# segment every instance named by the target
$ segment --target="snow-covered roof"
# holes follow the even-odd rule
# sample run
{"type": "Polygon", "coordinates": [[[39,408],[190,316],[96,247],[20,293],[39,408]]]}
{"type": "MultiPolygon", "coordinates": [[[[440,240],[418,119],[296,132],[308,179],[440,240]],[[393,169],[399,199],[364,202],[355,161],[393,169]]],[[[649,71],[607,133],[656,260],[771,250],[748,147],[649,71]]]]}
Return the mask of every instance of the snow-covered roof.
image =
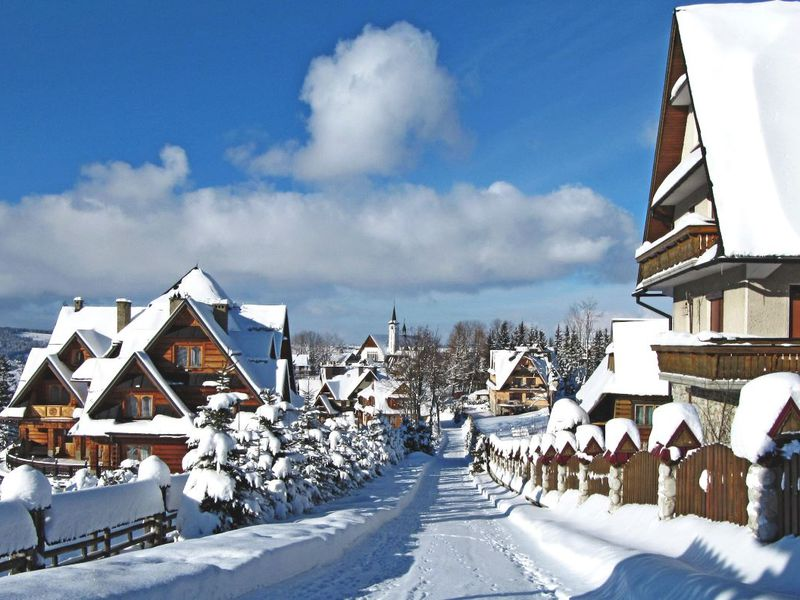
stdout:
{"type": "MultiPolygon", "coordinates": [[[[72,373],[66,365],[54,354],[50,353],[49,348],[34,348],[30,352],[16,389],[9,404],[10,407],[15,407],[23,396],[28,390],[42,370],[49,367],[57,377],[82,404],[86,397],[86,385],[80,382],[71,380],[72,373]]],[[[0,416],[13,416],[4,411],[0,416]]]]}
{"type": "MultiPolygon", "coordinates": [[[[281,358],[287,314],[286,306],[252,305],[238,306],[231,301],[213,278],[196,266],[165,292],[143,308],[131,308],[131,321],[117,333],[117,307],[84,307],[77,312],[72,308],[62,308],[48,347],[32,352],[26,364],[16,395],[20,394],[24,386],[47,362],[86,405],[75,432],[85,432],[92,420],[89,414],[126,368],[135,361],[187,420],[192,414],[150,359],[147,352],[179,313],[171,299],[179,296],[183,307],[191,311],[206,332],[236,368],[238,373],[256,395],[264,389],[271,389],[282,395],[291,394],[289,361],[281,358]],[[77,334],[96,357],[87,359],[73,374],[57,357],[58,352],[77,334]],[[219,324],[214,314],[214,305],[227,305],[227,328],[219,324]]],[[[172,424],[168,427],[173,435],[183,435],[185,424],[172,424]]],[[[149,421],[139,421],[135,425],[125,424],[137,432],[146,428],[149,421]]],[[[156,427],[151,433],[162,433],[156,427]]]]}
{"type": "Polygon", "coordinates": [[[329,391],[333,400],[339,401],[348,399],[363,381],[369,377],[374,377],[374,373],[369,369],[355,367],[348,370],[344,373],[330,378],[326,381],[317,394],[318,397],[324,395],[329,391]]]}
{"type": "Polygon", "coordinates": [[[363,399],[374,398],[374,404],[371,406],[363,406],[363,411],[372,414],[378,413],[383,414],[404,414],[402,409],[391,408],[388,403],[389,398],[400,398],[406,396],[401,390],[403,383],[388,377],[382,377],[375,380],[368,386],[358,393],[358,398],[363,399]]]}
{"type": "Polygon", "coordinates": [[[547,380],[546,366],[545,362],[542,358],[535,356],[527,347],[521,347],[514,350],[490,350],[490,367],[489,372],[495,375],[495,382],[488,381],[488,385],[492,386],[496,389],[502,389],[506,384],[513,373],[517,368],[522,360],[526,357],[530,358],[536,370],[543,379],[547,380]]]}
{"type": "Polygon", "coordinates": [[[796,165],[800,147],[800,80],[797,76],[800,52],[800,3],[771,1],[749,4],[693,5],[676,9],[677,26],[686,62],[688,81],[703,146],[726,256],[800,256],[800,172],[796,165]]]}
{"type": "Polygon", "coordinates": [[[583,409],[590,413],[606,394],[622,394],[638,396],[668,396],[668,382],[660,380],[657,356],[650,346],[664,332],[668,331],[669,324],[667,319],[612,320],[613,357],[614,363],[613,373],[609,368],[609,356],[605,357],[576,395],[583,409]]]}

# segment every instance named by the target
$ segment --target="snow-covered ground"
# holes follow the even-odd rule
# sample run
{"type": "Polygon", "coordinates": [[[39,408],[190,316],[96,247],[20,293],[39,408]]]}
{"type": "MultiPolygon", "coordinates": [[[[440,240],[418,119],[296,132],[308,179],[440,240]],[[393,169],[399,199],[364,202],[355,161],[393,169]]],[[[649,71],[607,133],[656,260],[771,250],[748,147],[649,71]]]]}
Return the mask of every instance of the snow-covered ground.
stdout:
{"type": "Polygon", "coordinates": [[[549,411],[545,409],[533,412],[510,416],[495,417],[488,410],[472,411],[468,408],[467,412],[471,414],[478,430],[488,436],[495,433],[499,437],[508,437],[520,435],[530,436],[535,433],[543,433],[548,425],[549,411]]]}
{"type": "Polygon", "coordinates": [[[278,586],[261,589],[245,598],[300,598],[304,600],[359,597],[382,598],[552,598],[561,596],[558,583],[537,566],[536,549],[527,538],[527,534],[509,523],[504,514],[479,495],[467,472],[468,460],[464,458],[463,443],[459,429],[445,428],[442,440],[442,450],[432,463],[412,503],[399,517],[350,550],[343,559],[278,586]]]}

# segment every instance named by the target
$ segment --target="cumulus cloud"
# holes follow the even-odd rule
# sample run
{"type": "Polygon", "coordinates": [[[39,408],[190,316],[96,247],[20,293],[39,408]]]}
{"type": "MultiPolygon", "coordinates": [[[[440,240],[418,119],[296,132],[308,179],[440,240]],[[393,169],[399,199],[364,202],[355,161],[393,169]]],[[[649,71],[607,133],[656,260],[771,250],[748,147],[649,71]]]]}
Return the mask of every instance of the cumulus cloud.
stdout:
{"type": "Polygon", "coordinates": [[[307,124],[309,138],[305,144],[292,141],[276,145],[260,155],[249,145],[232,148],[227,154],[233,162],[256,174],[288,176],[306,180],[324,180],[361,175],[390,174],[411,163],[423,145],[435,143],[456,147],[463,138],[455,106],[455,84],[450,75],[437,62],[438,45],[430,33],[421,31],[404,21],[385,29],[367,26],[356,39],[339,41],[332,56],[319,56],[312,61],[305,79],[300,97],[310,108],[307,124]]]}
{"type": "Polygon", "coordinates": [[[260,283],[274,301],[306,289],[311,298],[316,290],[341,286],[364,290],[474,290],[487,286],[520,285],[591,271],[601,279],[616,280],[631,276],[631,249],[636,245],[632,216],[589,188],[568,185],[546,195],[528,196],[509,183],[497,182],[486,188],[462,184],[443,194],[425,186],[405,185],[370,190],[348,200],[331,191],[311,193],[281,192],[260,184],[190,189],[186,182],[190,167],[182,149],[170,145],[161,152],[161,164],[136,166],[119,162],[85,167],[78,186],[61,194],[25,197],[19,204],[0,203],[0,300],[46,295],[68,298],[75,294],[98,297],[156,293],[198,261],[225,282],[247,280],[253,293],[260,283]]]}

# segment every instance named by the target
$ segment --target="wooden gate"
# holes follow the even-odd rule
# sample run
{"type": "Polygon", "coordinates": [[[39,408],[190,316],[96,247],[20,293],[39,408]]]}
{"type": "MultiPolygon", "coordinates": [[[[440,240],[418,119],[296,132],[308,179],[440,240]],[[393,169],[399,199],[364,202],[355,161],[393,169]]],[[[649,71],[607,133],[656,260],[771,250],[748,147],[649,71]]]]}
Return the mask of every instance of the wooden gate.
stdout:
{"type": "Polygon", "coordinates": [[[746,507],[748,500],[746,481],[747,472],[751,463],[745,459],[738,457],[724,444],[711,444],[696,450],[679,465],[676,472],[677,493],[676,500],[676,515],[693,514],[716,521],[727,521],[742,525],[747,525],[746,507]]]}
{"type": "Polygon", "coordinates": [[[566,464],[567,473],[566,476],[566,490],[577,490],[579,486],[579,468],[580,462],[576,456],[571,456],[566,464]]]}
{"type": "Polygon", "coordinates": [[[589,494],[601,494],[607,497],[609,493],[608,476],[611,465],[602,455],[596,455],[588,466],[588,484],[589,494]]]}
{"type": "Polygon", "coordinates": [[[788,535],[800,536],[800,488],[800,455],[794,454],[789,459],[785,459],[782,463],[781,492],[779,496],[781,500],[780,510],[782,530],[781,536],[788,535]]]}
{"type": "Polygon", "coordinates": [[[623,485],[622,504],[656,504],[657,500],[659,460],[647,451],[641,451],[634,454],[623,468],[623,485]]]}

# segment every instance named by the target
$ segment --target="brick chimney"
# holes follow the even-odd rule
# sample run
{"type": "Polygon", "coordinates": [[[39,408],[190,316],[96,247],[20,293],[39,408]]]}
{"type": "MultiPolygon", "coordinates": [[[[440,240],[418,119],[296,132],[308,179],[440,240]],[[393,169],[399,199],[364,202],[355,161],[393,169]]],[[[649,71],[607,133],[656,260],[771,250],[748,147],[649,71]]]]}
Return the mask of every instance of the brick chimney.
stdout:
{"type": "Polygon", "coordinates": [[[213,315],[217,323],[221,326],[224,331],[228,332],[228,317],[229,305],[227,301],[228,300],[224,300],[213,304],[213,315]]]}
{"type": "Polygon", "coordinates": [[[73,300],[74,312],[79,312],[84,306],[84,302],[82,298],[83,297],[75,297],[73,300]]]}
{"type": "Polygon", "coordinates": [[[117,332],[121,331],[131,320],[131,301],[123,298],[119,298],[116,300],[117,314],[117,332]]]}

